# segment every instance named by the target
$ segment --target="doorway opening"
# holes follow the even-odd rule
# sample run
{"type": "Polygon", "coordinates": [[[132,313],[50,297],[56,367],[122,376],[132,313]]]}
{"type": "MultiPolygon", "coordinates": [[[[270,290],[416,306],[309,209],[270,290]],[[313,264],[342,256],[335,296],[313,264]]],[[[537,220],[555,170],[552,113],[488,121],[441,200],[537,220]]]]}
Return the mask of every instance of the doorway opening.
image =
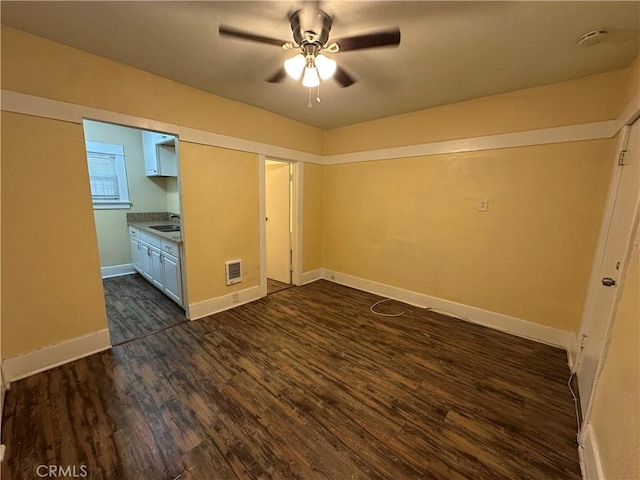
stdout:
{"type": "Polygon", "coordinates": [[[87,155],[87,165],[94,215],[94,220],[111,345],[122,344],[188,321],[184,308],[184,269],[182,262],[181,206],[178,171],[178,138],[174,135],[148,131],[130,127],[84,119],[83,126],[87,155]]]}
{"type": "Polygon", "coordinates": [[[289,288],[293,285],[293,254],[294,212],[293,204],[294,192],[294,165],[290,162],[277,160],[265,159],[265,201],[266,223],[266,258],[267,296],[289,288]]]}

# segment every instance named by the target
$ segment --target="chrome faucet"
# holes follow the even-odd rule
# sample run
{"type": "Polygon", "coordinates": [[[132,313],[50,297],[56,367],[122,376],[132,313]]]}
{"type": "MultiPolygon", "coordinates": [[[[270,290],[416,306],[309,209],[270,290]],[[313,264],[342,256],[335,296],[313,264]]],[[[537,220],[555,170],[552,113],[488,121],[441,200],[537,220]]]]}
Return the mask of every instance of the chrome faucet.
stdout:
{"type": "Polygon", "coordinates": [[[170,214],[169,216],[169,220],[170,219],[176,218],[179,219],[181,218],[179,214],[170,214]]]}

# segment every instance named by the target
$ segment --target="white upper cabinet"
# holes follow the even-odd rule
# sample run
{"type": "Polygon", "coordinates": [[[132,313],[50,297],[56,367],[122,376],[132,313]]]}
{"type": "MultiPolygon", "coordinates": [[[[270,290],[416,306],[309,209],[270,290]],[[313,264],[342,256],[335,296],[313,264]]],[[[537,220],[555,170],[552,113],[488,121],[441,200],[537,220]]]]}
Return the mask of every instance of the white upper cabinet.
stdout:
{"type": "Polygon", "coordinates": [[[145,171],[147,176],[166,176],[177,177],[177,172],[176,137],[171,135],[158,133],[154,132],[142,131],[142,141],[145,164],[145,171]]]}

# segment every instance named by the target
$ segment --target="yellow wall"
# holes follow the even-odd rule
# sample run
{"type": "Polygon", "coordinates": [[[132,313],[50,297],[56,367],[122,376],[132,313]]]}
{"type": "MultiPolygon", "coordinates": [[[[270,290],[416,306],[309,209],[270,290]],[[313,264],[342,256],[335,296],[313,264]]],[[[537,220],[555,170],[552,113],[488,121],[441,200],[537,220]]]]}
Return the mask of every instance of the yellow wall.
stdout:
{"type": "Polygon", "coordinates": [[[464,138],[586,123],[614,119],[618,116],[625,103],[629,69],[622,69],[575,80],[485,97],[372,121],[326,131],[324,151],[326,155],[370,150],[464,138]]]}
{"type": "Polygon", "coordinates": [[[627,75],[626,88],[624,89],[625,97],[625,104],[633,101],[637,107],[640,107],[640,54],[630,65],[627,71],[627,75]]]}
{"type": "Polygon", "coordinates": [[[7,357],[107,328],[86,161],[82,125],[2,112],[2,272],[2,354],[7,357]]]}
{"type": "Polygon", "coordinates": [[[611,341],[600,380],[597,384],[593,407],[592,426],[597,439],[604,478],[611,479],[640,479],[640,292],[639,238],[636,230],[636,247],[626,274],[621,300],[615,317],[611,341]]]}
{"type": "Polygon", "coordinates": [[[3,89],[134,115],[180,125],[318,154],[322,154],[323,135],[320,129],[296,122],[258,108],[213,95],[176,82],[3,25],[1,46],[2,70],[1,84],[3,89]]]}
{"type": "Polygon", "coordinates": [[[578,329],[614,153],[615,140],[585,142],[328,166],[324,167],[323,221],[323,267],[401,288],[570,331],[578,329]],[[489,199],[488,212],[478,212],[479,199],[489,199]]]}
{"type": "Polygon", "coordinates": [[[180,168],[183,210],[183,225],[187,270],[188,302],[192,304],[258,285],[260,281],[260,258],[258,179],[258,156],[253,154],[185,142],[180,143],[180,168]],[[225,283],[224,261],[241,259],[243,263],[243,282],[227,287],[225,283]]]}
{"type": "Polygon", "coordinates": [[[324,177],[323,166],[309,163],[303,166],[303,266],[302,271],[306,272],[317,269],[322,267],[322,233],[323,229],[322,218],[323,204],[322,206],[324,177]]]}
{"type": "Polygon", "coordinates": [[[146,177],[145,170],[141,132],[137,129],[93,121],[84,121],[84,140],[122,145],[124,146],[127,180],[132,207],[128,209],[108,210],[94,210],[94,218],[96,227],[101,267],[131,263],[130,239],[127,227],[126,214],[138,212],[167,212],[168,206],[167,177],[146,177]]]}

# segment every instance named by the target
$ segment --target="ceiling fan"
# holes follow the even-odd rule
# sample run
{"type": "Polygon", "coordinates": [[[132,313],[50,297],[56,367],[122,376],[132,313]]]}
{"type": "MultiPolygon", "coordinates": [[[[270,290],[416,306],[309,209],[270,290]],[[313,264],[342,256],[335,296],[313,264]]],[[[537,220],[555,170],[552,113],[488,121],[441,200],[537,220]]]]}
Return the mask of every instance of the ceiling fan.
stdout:
{"type": "Polygon", "coordinates": [[[347,87],[355,83],[355,79],[326,54],[334,54],[341,52],[379,47],[400,45],[400,31],[397,27],[392,29],[361,35],[329,40],[333,20],[327,13],[317,7],[313,8],[308,7],[294,12],[289,19],[293,35],[293,42],[285,41],[252,33],[221,25],[219,29],[219,35],[279,46],[287,50],[298,51],[297,55],[285,61],[284,66],[266,80],[272,83],[281,82],[287,74],[296,80],[302,79],[303,86],[310,88],[318,87],[321,81],[333,76],[340,86],[347,87]]]}

